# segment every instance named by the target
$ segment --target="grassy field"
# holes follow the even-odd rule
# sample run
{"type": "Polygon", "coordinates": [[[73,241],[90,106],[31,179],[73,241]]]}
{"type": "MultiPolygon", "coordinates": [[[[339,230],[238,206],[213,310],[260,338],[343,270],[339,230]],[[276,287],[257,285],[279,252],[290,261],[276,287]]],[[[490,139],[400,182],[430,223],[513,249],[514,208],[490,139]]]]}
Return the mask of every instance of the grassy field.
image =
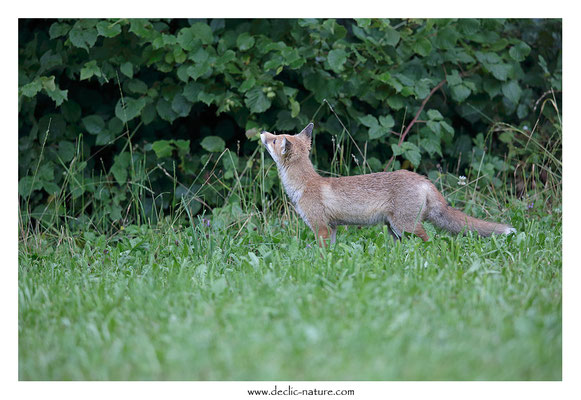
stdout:
{"type": "Polygon", "coordinates": [[[89,231],[80,234],[32,235],[19,245],[19,379],[25,380],[561,380],[561,313],[562,301],[561,214],[529,215],[526,207],[515,205],[501,219],[510,220],[520,233],[483,239],[472,235],[453,237],[428,227],[431,240],[426,243],[413,236],[393,244],[384,227],[339,230],[337,245],[321,253],[302,221],[271,218],[267,224],[247,219],[244,223],[223,224],[218,217],[185,225],[129,226],[112,235],[99,235],[89,231]]]}

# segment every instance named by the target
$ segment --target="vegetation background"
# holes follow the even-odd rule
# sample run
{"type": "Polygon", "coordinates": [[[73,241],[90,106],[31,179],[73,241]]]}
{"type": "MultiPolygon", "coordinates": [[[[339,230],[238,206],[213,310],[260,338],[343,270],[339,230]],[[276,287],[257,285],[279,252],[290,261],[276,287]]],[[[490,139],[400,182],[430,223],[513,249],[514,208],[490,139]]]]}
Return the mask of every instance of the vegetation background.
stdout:
{"type": "Polygon", "coordinates": [[[60,20],[20,19],[19,28],[18,108],[19,112],[19,375],[26,379],[561,379],[561,59],[561,19],[102,19],[60,20]],[[456,238],[444,235],[424,246],[415,239],[389,244],[383,227],[339,232],[337,247],[317,252],[313,236],[293,212],[279,183],[276,169],[257,141],[260,130],[295,133],[312,120],[315,124],[312,160],[321,175],[334,176],[406,168],[427,175],[453,205],[473,215],[513,223],[519,235],[485,240],[470,235],[456,238]]]}
{"type": "MultiPolygon", "coordinates": [[[[543,107],[545,99],[561,102],[561,20],[438,19],[278,20],[200,20],[87,19],[81,20],[19,20],[19,189],[23,227],[33,219],[49,225],[64,220],[71,226],[92,226],[102,231],[132,222],[156,222],[160,211],[167,213],[183,200],[194,214],[230,203],[240,205],[240,198],[229,193],[243,170],[260,168],[251,156],[256,155],[256,133],[262,130],[295,133],[313,119],[316,125],[313,160],[321,170],[336,173],[357,173],[406,168],[426,174],[435,181],[450,172],[460,176],[478,170],[481,183],[498,189],[506,183],[509,195],[523,196],[525,186],[539,181],[556,186],[560,165],[560,136],[555,136],[556,107],[543,107]],[[510,182],[502,182],[501,176],[511,177],[510,182]]],[[[270,169],[265,192],[279,192],[276,171],[270,169]]],[[[243,174],[240,183],[246,188],[252,181],[251,174],[243,174]]]]}

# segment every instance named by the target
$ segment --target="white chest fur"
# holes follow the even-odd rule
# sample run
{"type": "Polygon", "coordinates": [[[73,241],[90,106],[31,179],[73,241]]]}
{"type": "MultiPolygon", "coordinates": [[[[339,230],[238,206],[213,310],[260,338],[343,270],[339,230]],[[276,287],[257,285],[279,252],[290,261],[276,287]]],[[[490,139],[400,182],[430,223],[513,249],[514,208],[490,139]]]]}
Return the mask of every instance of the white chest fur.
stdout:
{"type": "Polygon", "coordinates": [[[304,191],[304,187],[293,182],[292,182],[287,173],[287,170],[283,166],[279,166],[279,174],[284,187],[286,192],[295,208],[298,213],[308,226],[311,227],[309,222],[300,206],[300,201],[302,197],[304,191]]]}

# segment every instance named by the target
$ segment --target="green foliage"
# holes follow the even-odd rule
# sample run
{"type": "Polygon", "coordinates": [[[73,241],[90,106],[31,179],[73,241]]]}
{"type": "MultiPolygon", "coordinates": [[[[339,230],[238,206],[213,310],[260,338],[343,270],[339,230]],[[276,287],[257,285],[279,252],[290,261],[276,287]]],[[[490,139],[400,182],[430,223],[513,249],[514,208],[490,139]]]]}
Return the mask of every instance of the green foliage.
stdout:
{"type": "Polygon", "coordinates": [[[209,152],[219,152],[223,151],[225,147],[225,143],[223,139],[217,136],[207,136],[202,140],[201,145],[202,147],[209,152]]]}
{"type": "MultiPolygon", "coordinates": [[[[438,164],[465,172],[481,159],[488,180],[503,169],[497,161],[508,151],[508,143],[490,135],[478,143],[476,134],[490,131],[491,121],[502,121],[519,129],[534,126],[539,117],[534,103],[550,89],[555,89],[557,107],[561,88],[561,24],[559,20],[433,19],[359,19],[355,20],[309,19],[266,20],[68,19],[60,20],[20,20],[19,52],[19,194],[27,207],[22,216],[80,217],[90,215],[97,200],[108,206],[103,218],[119,223],[122,209],[130,209],[133,220],[150,218],[158,209],[170,209],[176,202],[174,187],[216,182],[233,184],[246,165],[241,161],[229,170],[217,169],[206,176],[200,172],[227,147],[241,160],[249,159],[258,145],[249,134],[261,130],[297,132],[312,119],[316,122],[314,160],[323,169],[332,167],[334,139],[345,134],[341,123],[349,130],[339,173],[356,173],[382,169],[394,155],[393,167],[416,168],[427,174],[438,164]],[[426,101],[425,106],[400,147],[400,136],[426,101]],[[444,80],[442,88],[429,97],[432,89],[444,80]]],[[[204,203],[213,208],[229,197],[223,185],[216,193],[204,193],[204,203]]],[[[554,135],[551,124],[541,124],[535,135],[544,149],[554,135]]],[[[557,115],[545,109],[543,117],[554,123],[557,115]]],[[[269,192],[279,186],[270,184],[269,192]]]]}

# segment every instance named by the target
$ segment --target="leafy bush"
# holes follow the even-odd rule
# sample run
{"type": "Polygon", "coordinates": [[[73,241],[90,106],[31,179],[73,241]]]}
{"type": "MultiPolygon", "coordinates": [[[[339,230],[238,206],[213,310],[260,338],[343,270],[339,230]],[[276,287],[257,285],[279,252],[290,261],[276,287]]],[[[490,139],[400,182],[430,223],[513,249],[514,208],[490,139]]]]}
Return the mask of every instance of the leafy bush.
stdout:
{"type": "MultiPolygon", "coordinates": [[[[414,167],[427,174],[439,164],[443,170],[455,169],[460,173],[477,166],[490,184],[500,185],[494,175],[509,168],[502,156],[510,149],[518,157],[519,132],[530,130],[538,121],[537,101],[552,89],[556,104],[561,100],[561,21],[477,19],[397,20],[372,19],[202,20],[87,19],[83,20],[19,20],[19,189],[22,219],[52,220],[73,215],[75,223],[100,225],[153,218],[159,210],[171,210],[186,199],[191,213],[223,204],[235,186],[251,186],[255,181],[249,176],[239,178],[243,170],[257,171],[255,134],[261,130],[296,132],[313,119],[317,125],[313,160],[322,170],[329,170],[340,146],[343,154],[339,173],[414,167]],[[502,122],[518,128],[498,141],[492,123],[502,122]]],[[[549,123],[543,122],[535,132],[538,144],[556,143],[552,128],[556,113],[545,107],[549,123]]],[[[553,155],[560,160],[560,134],[553,155]]],[[[271,182],[262,187],[268,189],[277,186],[271,182]]]]}

